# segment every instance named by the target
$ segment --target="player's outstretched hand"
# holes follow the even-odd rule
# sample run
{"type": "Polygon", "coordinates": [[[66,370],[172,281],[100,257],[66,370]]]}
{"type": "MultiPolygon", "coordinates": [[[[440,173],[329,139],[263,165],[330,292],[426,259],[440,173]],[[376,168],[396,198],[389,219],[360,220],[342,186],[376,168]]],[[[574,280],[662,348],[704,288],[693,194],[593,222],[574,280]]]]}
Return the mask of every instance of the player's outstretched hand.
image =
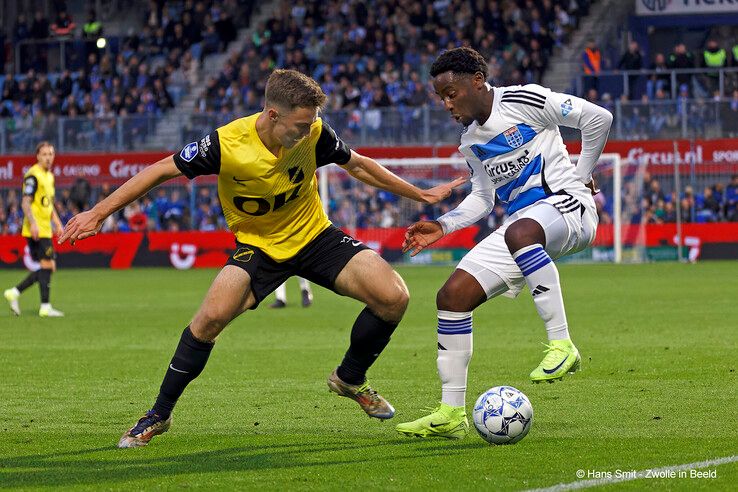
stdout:
{"type": "Polygon", "coordinates": [[[57,240],[60,245],[68,239],[73,246],[78,239],[80,240],[96,235],[99,231],[102,225],[104,219],[100,217],[94,211],[90,210],[78,214],[71,218],[64,229],[63,233],[57,240]]]}
{"type": "Polygon", "coordinates": [[[410,251],[410,256],[414,256],[425,248],[443,237],[444,233],[442,227],[438,221],[421,221],[413,224],[407,229],[402,248],[403,253],[410,251]]]}
{"type": "Polygon", "coordinates": [[[445,183],[423,191],[422,194],[423,202],[429,204],[434,204],[448,197],[453,189],[464,184],[468,181],[469,177],[459,177],[450,182],[445,183]]]}

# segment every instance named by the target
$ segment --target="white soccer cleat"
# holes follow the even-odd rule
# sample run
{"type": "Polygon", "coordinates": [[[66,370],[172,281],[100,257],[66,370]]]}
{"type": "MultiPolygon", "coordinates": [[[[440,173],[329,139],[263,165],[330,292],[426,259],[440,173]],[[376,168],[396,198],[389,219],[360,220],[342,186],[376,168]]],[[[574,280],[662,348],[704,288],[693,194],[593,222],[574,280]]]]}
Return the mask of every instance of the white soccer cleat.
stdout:
{"type": "Polygon", "coordinates": [[[64,317],[64,313],[58,310],[57,310],[50,306],[42,306],[39,310],[39,316],[42,317],[64,317]]]}
{"type": "Polygon", "coordinates": [[[8,301],[11,312],[16,316],[20,316],[21,313],[18,300],[20,296],[20,293],[17,288],[13,287],[4,291],[4,298],[8,301]]]}

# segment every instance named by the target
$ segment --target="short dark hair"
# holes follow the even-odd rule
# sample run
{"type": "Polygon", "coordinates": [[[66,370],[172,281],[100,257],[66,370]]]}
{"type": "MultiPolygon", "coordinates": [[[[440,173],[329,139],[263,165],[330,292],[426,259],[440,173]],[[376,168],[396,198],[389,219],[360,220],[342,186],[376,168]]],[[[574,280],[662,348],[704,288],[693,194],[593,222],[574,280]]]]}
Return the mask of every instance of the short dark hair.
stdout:
{"type": "Polygon", "coordinates": [[[474,49],[467,47],[459,47],[443,52],[433,63],[430,70],[430,75],[434,77],[448,71],[459,74],[474,74],[478,72],[482,73],[486,81],[488,77],[488,66],[486,61],[482,55],[474,49]]]}
{"type": "Polygon", "coordinates": [[[277,69],[272,72],[267,81],[265,92],[265,98],[268,106],[272,104],[285,108],[290,111],[298,107],[306,108],[323,107],[327,99],[327,97],[315,80],[295,70],[283,69],[277,69]]]}

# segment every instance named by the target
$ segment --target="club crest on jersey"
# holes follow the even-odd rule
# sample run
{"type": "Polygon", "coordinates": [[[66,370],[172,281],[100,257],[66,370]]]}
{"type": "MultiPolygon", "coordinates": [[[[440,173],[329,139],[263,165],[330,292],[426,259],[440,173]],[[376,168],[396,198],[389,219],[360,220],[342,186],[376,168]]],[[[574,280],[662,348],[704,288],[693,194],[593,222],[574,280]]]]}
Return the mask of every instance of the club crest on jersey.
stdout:
{"type": "Polygon", "coordinates": [[[561,108],[563,117],[566,117],[573,109],[571,99],[567,99],[566,101],[561,104],[561,108]]]}
{"type": "Polygon", "coordinates": [[[188,162],[192,161],[198,152],[198,144],[196,141],[188,144],[181,150],[180,155],[181,158],[188,162]]]}
{"type": "Polygon", "coordinates": [[[517,126],[513,126],[502,133],[508,145],[512,148],[517,148],[524,144],[524,138],[517,126]]]}
{"type": "Polygon", "coordinates": [[[237,250],[233,255],[233,259],[240,262],[249,262],[252,257],[254,253],[253,249],[242,247],[237,250]]]}

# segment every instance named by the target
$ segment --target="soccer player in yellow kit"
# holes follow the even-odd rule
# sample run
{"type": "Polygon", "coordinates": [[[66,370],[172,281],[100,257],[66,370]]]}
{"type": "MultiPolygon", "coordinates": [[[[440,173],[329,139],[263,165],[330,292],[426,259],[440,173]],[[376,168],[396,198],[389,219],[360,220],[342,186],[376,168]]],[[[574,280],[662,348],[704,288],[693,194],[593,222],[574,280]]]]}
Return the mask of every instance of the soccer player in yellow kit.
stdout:
{"type": "Polygon", "coordinates": [[[318,192],[316,168],[332,163],[339,164],[355,178],[366,183],[421,202],[435,203],[449,195],[452,188],[465,182],[463,178],[423,191],[391,173],[373,160],[352,151],[318,115],[327,98],[316,81],[294,70],[275,70],[267,80],[264,111],[234,121],[140,172],[89,211],[72,218],[59,242],[84,239],[97,233],[105,218],[164,181],[183,175],[191,179],[199,175],[218,174],[218,193],[227,224],[236,237],[236,250],[213,282],[198,312],[184,331],[166,373],[153,408],[119,439],[119,448],[146,446],[152,437],[169,430],[172,410],[187,385],[203,371],[216,338],[229,322],[248,309],[255,309],[264,298],[291,276],[295,275],[366,304],[353,325],[348,351],[340,365],[328,377],[329,390],[356,401],[369,416],[385,420],[394,416],[394,408],[366,382],[366,372],[388,343],[407,306],[409,295],[403,279],[374,251],[331,224],[322,207],[318,192]]]}
{"type": "Polygon", "coordinates": [[[24,175],[22,206],[24,217],[21,236],[26,237],[28,246],[32,259],[40,264],[40,269],[31,273],[16,286],[3,292],[13,314],[20,317],[19,297],[22,292],[38,282],[40,290],[41,304],[39,310],[39,317],[63,317],[63,313],[53,308],[50,303],[50,282],[52,273],[56,270],[55,253],[52,241],[52,223],[58,234],[64,229],[54,206],[55,187],[52,169],[55,153],[53,145],[45,141],[38,144],[36,150],[36,162],[24,175]]]}

